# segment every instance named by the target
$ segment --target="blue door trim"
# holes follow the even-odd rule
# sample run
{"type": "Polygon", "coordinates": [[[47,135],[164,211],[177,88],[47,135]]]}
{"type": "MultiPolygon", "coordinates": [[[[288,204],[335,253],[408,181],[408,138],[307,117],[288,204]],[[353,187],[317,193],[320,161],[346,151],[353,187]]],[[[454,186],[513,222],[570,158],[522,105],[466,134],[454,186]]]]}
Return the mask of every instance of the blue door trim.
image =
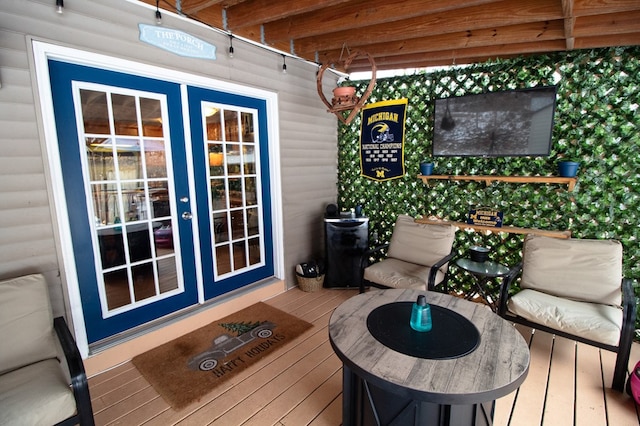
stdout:
{"type": "MultiPolygon", "coordinates": [[[[182,252],[182,266],[184,278],[184,292],[174,296],[104,319],[102,314],[95,271],[96,267],[91,239],[91,230],[88,222],[87,203],[85,192],[73,99],[72,82],[79,81],[165,94],[167,99],[174,174],[174,189],[178,197],[189,192],[186,156],[184,148],[184,129],[182,119],[182,98],[179,84],[53,60],[49,60],[50,75],[57,134],[73,248],[87,333],[88,342],[92,343],[198,303],[194,253],[186,249],[193,246],[193,231],[189,221],[179,221],[182,252]]],[[[182,203],[177,203],[179,216],[190,207],[182,203]]]]}
{"type": "Polygon", "coordinates": [[[274,270],[270,177],[269,156],[269,144],[267,122],[267,106],[265,100],[208,89],[189,86],[188,91],[188,102],[190,113],[190,121],[194,163],[194,171],[196,175],[195,184],[199,202],[197,207],[198,217],[198,223],[201,235],[211,235],[212,231],[210,226],[208,206],[206,201],[209,189],[207,180],[206,161],[202,147],[204,143],[200,110],[202,101],[218,103],[255,109],[258,111],[259,142],[261,171],[263,219],[264,227],[263,232],[265,244],[265,265],[241,274],[215,282],[213,272],[213,249],[209,239],[201,238],[204,291],[205,299],[209,299],[229,292],[254,282],[273,276],[274,270]]]}

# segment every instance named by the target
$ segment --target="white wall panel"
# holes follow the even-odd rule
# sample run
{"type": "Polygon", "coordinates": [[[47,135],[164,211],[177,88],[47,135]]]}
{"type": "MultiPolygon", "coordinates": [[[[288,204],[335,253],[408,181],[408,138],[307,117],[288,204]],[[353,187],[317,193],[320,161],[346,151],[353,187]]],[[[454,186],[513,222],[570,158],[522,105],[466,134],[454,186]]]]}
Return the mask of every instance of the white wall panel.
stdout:
{"type": "MultiPolygon", "coordinates": [[[[277,93],[279,102],[279,141],[269,141],[279,144],[282,191],[282,202],[277,201],[276,207],[283,217],[284,261],[287,285],[295,285],[294,265],[323,253],[322,217],[326,204],[336,202],[337,119],[328,112],[316,93],[316,65],[287,58],[287,75],[281,73],[282,55],[234,39],[235,57],[227,58],[228,36],[163,12],[163,25],[181,30],[218,46],[218,60],[212,61],[181,57],[139,41],[138,23],[154,25],[154,11],[137,2],[122,0],[76,0],[65,2],[64,14],[55,14],[53,0],[2,0],[0,10],[0,173],[0,279],[28,272],[45,272],[51,286],[62,288],[58,269],[62,264],[60,243],[54,237],[57,227],[54,221],[48,173],[45,168],[47,161],[43,156],[44,137],[38,116],[39,107],[33,104],[37,97],[33,90],[35,77],[28,47],[32,39],[168,68],[277,93]]],[[[336,79],[329,73],[324,73],[327,94],[336,79]]]]}

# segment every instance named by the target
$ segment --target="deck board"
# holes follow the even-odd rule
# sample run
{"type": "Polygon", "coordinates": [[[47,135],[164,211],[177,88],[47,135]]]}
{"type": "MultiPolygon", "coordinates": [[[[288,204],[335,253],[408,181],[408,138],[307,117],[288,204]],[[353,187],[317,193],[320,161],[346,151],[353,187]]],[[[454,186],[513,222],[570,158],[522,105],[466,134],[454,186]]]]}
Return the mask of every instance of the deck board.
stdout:
{"type": "MultiPolygon", "coordinates": [[[[201,400],[179,411],[173,410],[155,391],[129,361],[89,379],[96,425],[220,425],[335,426],[341,424],[342,408],[342,371],[340,361],[329,346],[327,326],[331,312],[343,301],[356,294],[355,290],[323,289],[313,294],[293,289],[264,302],[315,324],[313,328],[307,331],[276,353],[247,368],[224,385],[203,396],[201,400]]],[[[531,364],[528,376],[520,389],[496,401],[494,424],[499,426],[587,424],[597,426],[634,426],[640,424],[638,410],[632,398],[610,389],[615,359],[615,354],[542,332],[515,325],[531,347],[531,364]]],[[[640,344],[633,343],[630,368],[640,359],[640,344]]]]}
{"type": "Polygon", "coordinates": [[[573,424],[574,417],[572,411],[565,408],[573,406],[575,399],[575,387],[574,383],[575,371],[574,367],[575,361],[576,346],[574,341],[561,337],[555,336],[553,343],[553,352],[551,356],[551,364],[549,373],[547,391],[545,401],[545,405],[542,419],[544,424],[553,425],[569,425],[573,424]]]}

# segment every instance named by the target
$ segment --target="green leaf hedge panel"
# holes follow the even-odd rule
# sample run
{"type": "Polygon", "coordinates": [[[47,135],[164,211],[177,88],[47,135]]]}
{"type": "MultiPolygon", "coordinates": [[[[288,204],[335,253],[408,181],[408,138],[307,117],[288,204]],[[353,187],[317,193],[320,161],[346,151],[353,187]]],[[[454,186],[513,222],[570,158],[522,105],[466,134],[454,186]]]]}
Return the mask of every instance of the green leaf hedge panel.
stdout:
{"type": "MultiPolygon", "coordinates": [[[[389,241],[396,216],[403,213],[415,216],[432,216],[464,222],[470,206],[481,206],[504,211],[504,225],[555,230],[571,230],[575,238],[611,238],[620,240],[624,247],[624,275],[637,281],[640,277],[640,219],[640,52],[640,46],[575,51],[548,55],[521,57],[379,80],[367,103],[408,97],[408,106],[405,133],[405,177],[383,182],[376,182],[360,176],[359,145],[360,116],[347,125],[339,124],[338,205],[345,210],[360,204],[370,219],[370,229],[377,234],[380,242],[389,241]],[[417,178],[420,162],[431,158],[434,98],[554,84],[558,89],[552,148],[550,157],[519,157],[491,158],[469,157],[435,158],[434,174],[540,175],[557,175],[557,162],[563,158],[579,161],[578,183],[573,192],[568,192],[566,185],[494,183],[488,186],[481,182],[432,181],[428,187],[417,178]]],[[[515,265],[520,261],[523,236],[503,233],[493,234],[459,231],[454,247],[461,256],[472,245],[484,245],[492,248],[492,258],[508,265],[515,265]]],[[[450,286],[457,292],[470,293],[473,279],[453,265],[450,286]]],[[[368,81],[356,82],[358,93],[363,94],[368,81]]]]}

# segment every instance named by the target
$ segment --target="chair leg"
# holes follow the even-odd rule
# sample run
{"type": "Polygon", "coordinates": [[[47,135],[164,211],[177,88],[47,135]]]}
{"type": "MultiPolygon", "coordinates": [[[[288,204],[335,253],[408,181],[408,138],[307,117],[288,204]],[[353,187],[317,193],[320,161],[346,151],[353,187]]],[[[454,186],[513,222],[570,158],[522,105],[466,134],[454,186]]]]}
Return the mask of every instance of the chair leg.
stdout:
{"type": "Polygon", "coordinates": [[[628,365],[630,356],[631,342],[627,345],[623,346],[625,342],[621,342],[621,345],[618,349],[614,371],[614,374],[612,384],[612,388],[617,391],[624,392],[625,382],[628,375],[628,365]]]}

